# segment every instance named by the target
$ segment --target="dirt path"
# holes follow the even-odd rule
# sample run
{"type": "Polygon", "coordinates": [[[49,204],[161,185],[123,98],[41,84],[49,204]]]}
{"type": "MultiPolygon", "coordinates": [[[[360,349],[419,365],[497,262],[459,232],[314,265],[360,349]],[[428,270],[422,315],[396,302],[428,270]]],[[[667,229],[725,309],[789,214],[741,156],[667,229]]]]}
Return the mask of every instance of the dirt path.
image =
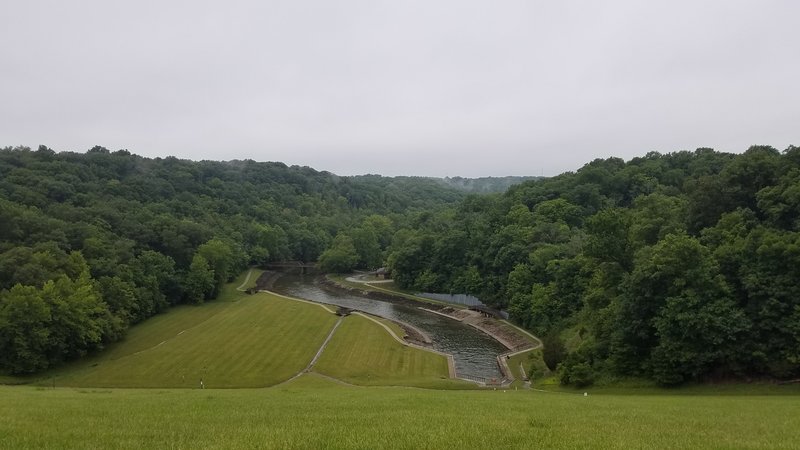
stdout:
{"type": "Polygon", "coordinates": [[[332,338],[336,330],[344,320],[344,315],[337,320],[337,321],[324,341],[318,351],[309,364],[302,372],[310,372],[313,367],[317,361],[332,338]]]}
{"type": "Polygon", "coordinates": [[[253,269],[251,268],[242,284],[238,287],[237,286],[237,291],[242,291],[242,292],[246,290],[245,287],[248,283],[250,279],[253,272],[253,269]]]}
{"type": "MultiPolygon", "coordinates": [[[[337,321],[320,347],[315,355],[307,366],[302,370],[296,374],[292,377],[284,381],[273,386],[279,386],[292,381],[304,374],[309,373],[317,361],[332,338],[334,333],[339,326],[346,317],[342,316],[337,321]]],[[[332,379],[334,378],[328,377],[332,379]]]]}

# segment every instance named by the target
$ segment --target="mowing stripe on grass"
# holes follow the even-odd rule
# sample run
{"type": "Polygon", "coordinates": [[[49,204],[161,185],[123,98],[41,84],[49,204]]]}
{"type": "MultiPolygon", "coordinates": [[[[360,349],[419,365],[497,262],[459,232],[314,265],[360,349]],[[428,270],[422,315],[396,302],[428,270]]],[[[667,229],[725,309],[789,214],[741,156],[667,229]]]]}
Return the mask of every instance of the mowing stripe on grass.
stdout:
{"type": "Polygon", "coordinates": [[[440,354],[424,349],[413,347],[402,342],[381,323],[363,314],[355,313],[347,317],[337,331],[314,367],[314,371],[357,385],[384,385],[448,388],[469,388],[469,384],[449,378],[447,358],[440,354]]]}
{"type": "Polygon", "coordinates": [[[100,360],[93,365],[59,376],[58,385],[102,387],[198,387],[201,379],[206,387],[266,387],[287,380],[303,369],[313,357],[337,320],[327,309],[313,308],[308,304],[261,293],[251,296],[244,296],[237,302],[222,303],[214,315],[174,336],[151,347],[113,360],[100,360]]]}
{"type": "Polygon", "coordinates": [[[396,341],[405,346],[411,347],[425,351],[431,352],[443,356],[447,358],[449,378],[456,378],[456,375],[454,359],[452,355],[432,349],[416,345],[405,341],[396,335],[392,329],[385,324],[366,314],[357,311],[352,314],[364,317],[376,323],[384,328],[396,341]]]}

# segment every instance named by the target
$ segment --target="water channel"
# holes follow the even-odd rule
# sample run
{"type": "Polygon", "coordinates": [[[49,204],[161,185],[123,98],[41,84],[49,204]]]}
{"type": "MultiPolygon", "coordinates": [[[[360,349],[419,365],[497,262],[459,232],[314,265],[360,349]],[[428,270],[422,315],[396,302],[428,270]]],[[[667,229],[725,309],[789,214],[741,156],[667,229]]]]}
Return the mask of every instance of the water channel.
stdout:
{"type": "Polygon", "coordinates": [[[496,357],[507,350],[504,346],[481,331],[457,321],[425,311],[404,302],[393,302],[368,298],[349,293],[342,293],[325,290],[314,283],[314,275],[285,274],[276,280],[273,286],[273,291],[286,295],[322,303],[346,307],[379,316],[408,323],[428,334],[433,342],[432,348],[453,355],[458,376],[472,376],[501,379],[502,375],[498,367],[496,357]]]}

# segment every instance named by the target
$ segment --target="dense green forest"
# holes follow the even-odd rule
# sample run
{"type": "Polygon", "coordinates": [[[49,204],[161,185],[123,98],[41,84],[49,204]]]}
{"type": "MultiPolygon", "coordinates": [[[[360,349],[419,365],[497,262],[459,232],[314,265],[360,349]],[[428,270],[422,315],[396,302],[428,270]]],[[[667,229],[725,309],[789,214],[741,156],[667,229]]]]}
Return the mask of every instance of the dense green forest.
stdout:
{"type": "MultiPolygon", "coordinates": [[[[434,211],[463,199],[466,193],[433,179],[408,177],[389,178],[377,176],[342,177],[304,167],[250,161],[194,162],[171,157],[150,159],[97,146],[84,154],[54,151],[41,145],[36,151],[26,148],[0,149],[0,370],[16,373],[35,372],[98,349],[122,337],[128,327],[178,303],[195,303],[214,298],[222,284],[248,266],[278,260],[315,261],[332,243],[346,240],[355,255],[342,270],[356,266],[379,267],[395,227],[405,227],[404,218],[413,211],[434,211]],[[336,237],[343,227],[350,233],[336,237]]],[[[325,260],[336,263],[333,249],[325,260]]]]}
{"type": "Polygon", "coordinates": [[[645,377],[667,385],[693,380],[762,377],[790,378],[800,376],[800,148],[790,147],[782,152],[760,145],[737,155],[702,149],[665,154],[651,153],[627,162],[617,158],[592,161],[576,172],[514,186],[503,194],[468,197],[455,208],[435,214],[425,214],[395,234],[388,258],[395,280],[403,287],[425,291],[472,293],[494,306],[508,309],[513,319],[545,338],[545,360],[565,384],[586,385],[599,378],[645,377]]]}
{"type": "Polygon", "coordinates": [[[446,185],[460,189],[470,193],[499,193],[504,192],[510,187],[514,185],[519,184],[525,181],[542,178],[541,177],[525,176],[508,176],[504,177],[486,177],[474,178],[452,177],[447,177],[439,180],[446,185]]]}
{"type": "Polygon", "coordinates": [[[653,152],[626,162],[617,158],[592,161],[576,172],[545,179],[533,179],[500,192],[519,178],[475,180],[368,176],[346,177],[281,163],[188,161],[171,157],[151,159],[96,146],[85,154],[53,151],[42,146],[37,150],[13,148],[0,149],[0,371],[31,373],[99,349],[122,337],[129,326],[178,303],[197,303],[216,297],[220,285],[247,266],[278,260],[318,261],[324,270],[339,272],[388,264],[398,285],[412,290],[475,294],[490,305],[508,310],[513,320],[545,338],[545,360],[565,384],[585,385],[599,379],[636,376],[669,385],[688,381],[759,377],[786,379],[800,376],[800,148],[753,147],[738,156],[706,149],[662,154],[653,152]]]}

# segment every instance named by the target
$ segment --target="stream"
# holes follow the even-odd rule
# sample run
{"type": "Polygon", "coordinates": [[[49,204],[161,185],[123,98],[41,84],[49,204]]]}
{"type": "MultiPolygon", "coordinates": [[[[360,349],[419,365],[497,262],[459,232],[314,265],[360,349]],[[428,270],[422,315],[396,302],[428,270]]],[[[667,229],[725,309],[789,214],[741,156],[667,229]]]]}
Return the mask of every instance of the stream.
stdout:
{"type": "Polygon", "coordinates": [[[411,305],[363,297],[352,293],[341,293],[324,290],[314,283],[315,275],[306,275],[285,273],[276,280],[272,289],[278,293],[321,303],[335,305],[362,311],[370,314],[408,323],[428,334],[433,342],[432,347],[439,351],[453,355],[458,377],[466,376],[501,379],[502,375],[498,367],[496,356],[506,351],[505,347],[497,341],[479,330],[452,319],[428,312],[411,305]]]}

